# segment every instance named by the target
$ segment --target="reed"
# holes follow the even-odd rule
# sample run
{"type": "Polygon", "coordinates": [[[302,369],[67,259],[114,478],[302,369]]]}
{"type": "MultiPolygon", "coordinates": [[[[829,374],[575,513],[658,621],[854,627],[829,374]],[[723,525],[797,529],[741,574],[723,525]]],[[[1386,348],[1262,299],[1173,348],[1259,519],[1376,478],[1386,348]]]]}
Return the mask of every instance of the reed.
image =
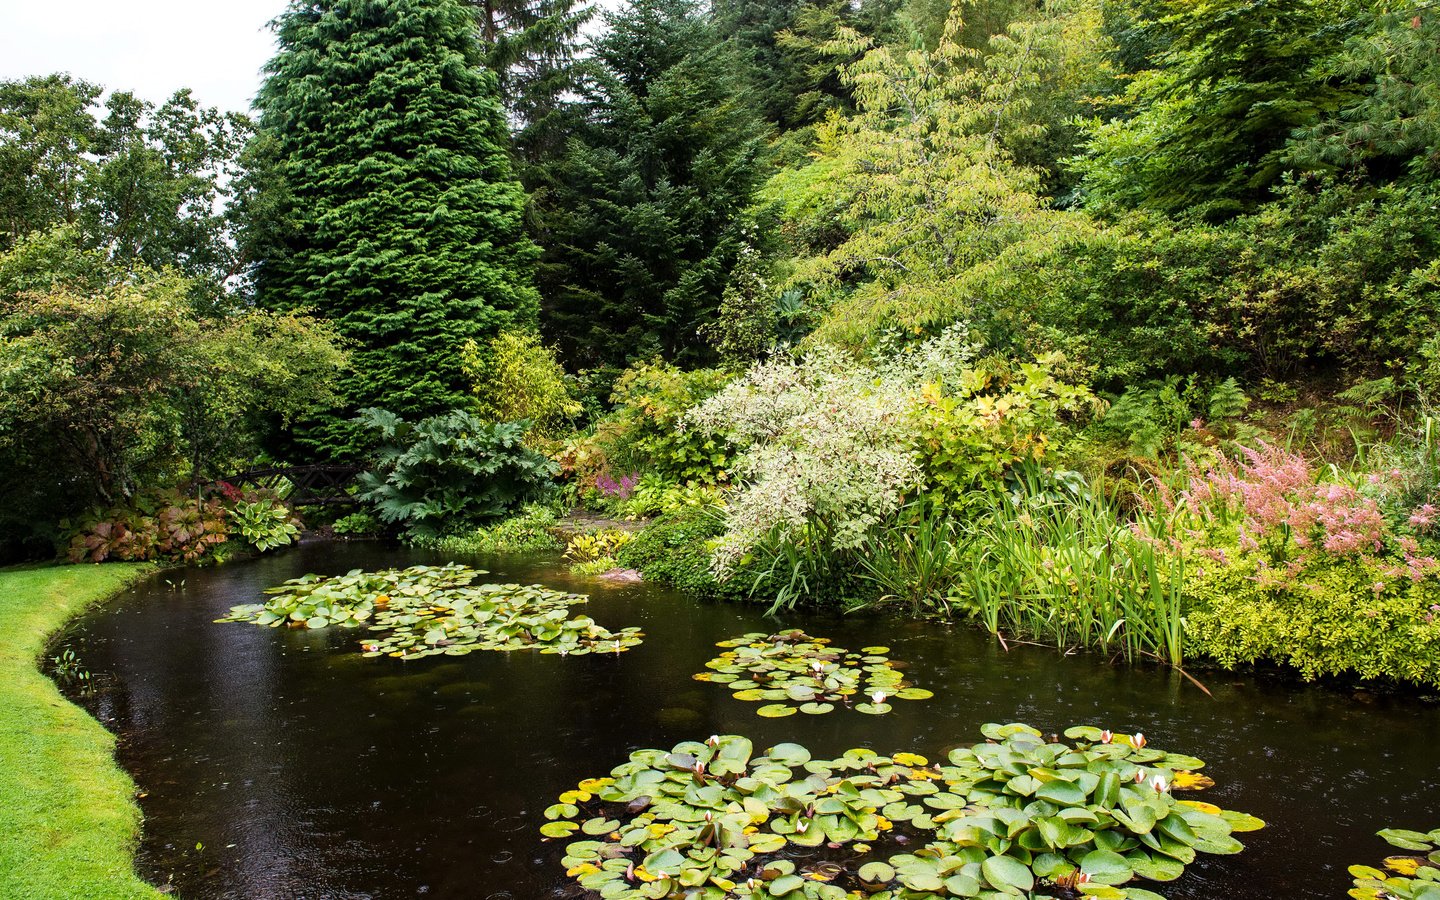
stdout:
{"type": "Polygon", "coordinates": [[[994,496],[957,538],[954,546],[955,568],[959,575],[948,603],[975,618],[990,632],[1047,641],[1064,648],[1085,647],[1119,655],[1129,660],[1152,658],[1179,667],[1184,659],[1183,561],[1168,550],[1162,512],[1145,514],[1137,521],[1125,521],[1097,494],[1048,495],[1030,483],[1015,494],[994,496]]]}

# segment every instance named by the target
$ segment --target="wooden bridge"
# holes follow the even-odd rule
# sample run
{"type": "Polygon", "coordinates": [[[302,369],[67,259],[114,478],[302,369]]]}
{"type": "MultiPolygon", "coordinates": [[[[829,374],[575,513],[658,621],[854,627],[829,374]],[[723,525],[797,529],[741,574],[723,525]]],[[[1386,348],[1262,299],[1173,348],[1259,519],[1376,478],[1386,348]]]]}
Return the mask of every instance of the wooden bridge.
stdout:
{"type": "Polygon", "coordinates": [[[318,464],[255,469],[217,480],[216,484],[224,482],[239,488],[249,487],[278,490],[287,482],[292,486],[285,502],[292,506],[333,505],[348,505],[358,503],[348,490],[359,474],[365,470],[362,466],[332,464],[318,464]]]}

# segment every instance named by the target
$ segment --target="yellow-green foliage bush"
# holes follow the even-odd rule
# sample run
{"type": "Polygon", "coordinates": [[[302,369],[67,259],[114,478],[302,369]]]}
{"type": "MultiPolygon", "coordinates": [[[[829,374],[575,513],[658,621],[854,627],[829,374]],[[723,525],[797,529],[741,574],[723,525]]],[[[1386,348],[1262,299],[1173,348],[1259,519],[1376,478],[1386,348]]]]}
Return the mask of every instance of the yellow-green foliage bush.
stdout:
{"type": "Polygon", "coordinates": [[[1434,578],[1420,581],[1386,576],[1381,566],[1359,558],[1313,557],[1302,571],[1287,579],[1264,578],[1259,555],[1235,553],[1225,561],[1198,561],[1187,568],[1185,589],[1189,648],[1226,666],[1270,660],[1296,668],[1305,679],[1352,673],[1365,678],[1387,678],[1440,686],[1440,597],[1434,578]]]}
{"type": "Polygon", "coordinates": [[[634,539],[631,533],[615,529],[607,529],[595,532],[576,534],[569,539],[564,555],[565,559],[573,565],[589,563],[602,559],[613,559],[621,548],[634,539]]]}
{"type": "Polygon", "coordinates": [[[1087,388],[1062,382],[1052,372],[1062,359],[1051,355],[1029,363],[1012,364],[991,359],[960,372],[953,385],[925,384],[914,406],[914,433],[931,500],[958,510],[972,503],[978,492],[994,486],[1017,464],[1044,461],[1052,445],[1084,411],[1096,408],[1099,401],[1087,388]]]}
{"type": "Polygon", "coordinates": [[[570,385],[553,349],[542,344],[537,334],[521,331],[504,331],[482,348],[473,342],[466,343],[463,353],[463,361],[479,405],[478,413],[482,418],[498,422],[530,420],[533,434],[543,438],[553,438],[567,421],[580,413],[582,407],[572,394],[570,385]]]}
{"type": "Polygon", "coordinates": [[[714,484],[729,481],[734,447],[722,437],[682,427],[683,413],[719,391],[731,377],[722,371],[706,369],[685,372],[668,363],[653,361],[634,364],[617,379],[610,399],[616,408],[596,426],[594,435],[583,446],[570,448],[570,456],[584,457],[591,474],[609,472],[614,478],[634,472],[658,474],[666,479],[685,483],[714,484]]]}

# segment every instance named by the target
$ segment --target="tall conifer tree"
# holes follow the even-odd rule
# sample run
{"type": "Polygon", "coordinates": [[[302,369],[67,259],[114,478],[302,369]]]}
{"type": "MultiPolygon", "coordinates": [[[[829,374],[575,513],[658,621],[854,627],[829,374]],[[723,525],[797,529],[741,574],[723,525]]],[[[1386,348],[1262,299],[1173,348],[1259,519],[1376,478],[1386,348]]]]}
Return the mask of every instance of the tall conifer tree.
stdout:
{"type": "Polygon", "coordinates": [[[302,435],[316,450],[341,457],[356,449],[349,414],[360,407],[380,406],[412,419],[467,405],[469,399],[459,353],[467,340],[485,340],[511,324],[533,322],[538,301],[530,279],[537,252],[523,229],[524,192],[511,171],[507,133],[493,74],[481,67],[474,14],[461,0],[294,0],[277,25],[279,47],[257,101],[262,131],[252,233],[259,301],[280,310],[304,307],[333,320],[356,344],[353,370],[340,381],[347,406],[302,435]]]}

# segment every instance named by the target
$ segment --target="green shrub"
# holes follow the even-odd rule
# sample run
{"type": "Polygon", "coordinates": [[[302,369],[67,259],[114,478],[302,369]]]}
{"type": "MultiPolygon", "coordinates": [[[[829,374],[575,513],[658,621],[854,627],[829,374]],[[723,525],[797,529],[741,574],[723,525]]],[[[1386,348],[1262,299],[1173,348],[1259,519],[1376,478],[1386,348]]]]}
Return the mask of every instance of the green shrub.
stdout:
{"type": "Polygon", "coordinates": [[[749,595],[742,577],[721,583],[711,570],[712,545],[724,529],[722,520],[714,514],[703,510],[687,510],[658,517],[617,552],[616,559],[620,565],[640,571],[646,580],[670,585],[704,599],[740,599],[749,595]]]}
{"type": "Polygon", "coordinates": [[[1234,553],[1223,561],[1213,560],[1188,566],[1185,584],[1189,652],[1205,655],[1225,666],[1266,661],[1294,667],[1307,680],[1328,675],[1354,674],[1364,678],[1383,678],[1440,686],[1440,610],[1432,582],[1392,578],[1371,560],[1316,555],[1285,579],[1264,578],[1257,555],[1234,553]]]}
{"type": "Polygon", "coordinates": [[[262,498],[252,501],[238,500],[228,508],[227,513],[234,530],[252,547],[261,553],[292,543],[298,539],[300,532],[297,522],[289,509],[280,501],[268,498],[262,498]]]}
{"type": "Polygon", "coordinates": [[[478,414],[484,419],[497,422],[530,421],[534,435],[544,438],[554,437],[567,423],[581,412],[581,406],[572,395],[571,386],[553,348],[542,345],[538,336],[532,332],[505,331],[490,341],[483,350],[472,341],[464,346],[462,361],[479,404],[478,414]]]}
{"type": "Polygon", "coordinates": [[[550,459],[522,445],[527,423],[486,423],[465,411],[456,411],[411,424],[384,410],[366,409],[358,421],[381,437],[381,447],[375,469],[360,476],[360,499],[372,503],[382,521],[402,526],[411,538],[434,538],[445,532],[499,517],[525,502],[547,493],[557,468],[550,459]]]}
{"type": "Polygon", "coordinates": [[[332,529],[336,534],[347,535],[375,535],[380,533],[384,530],[384,526],[369,510],[360,510],[337,519],[332,525],[332,529]]]}
{"type": "Polygon", "coordinates": [[[508,553],[534,553],[560,550],[563,546],[552,532],[558,517],[553,508],[544,504],[531,504],[524,507],[515,515],[490,525],[465,533],[448,534],[430,540],[416,541],[422,545],[442,552],[464,554],[508,553]]]}
{"type": "Polygon", "coordinates": [[[731,376],[717,370],[700,369],[687,373],[665,362],[639,362],[625,371],[615,383],[611,399],[616,409],[599,423],[590,442],[603,454],[603,463],[593,469],[620,475],[638,471],[655,473],[673,482],[715,484],[729,480],[733,449],[724,439],[695,429],[681,428],[683,413],[720,390],[731,376]]]}

